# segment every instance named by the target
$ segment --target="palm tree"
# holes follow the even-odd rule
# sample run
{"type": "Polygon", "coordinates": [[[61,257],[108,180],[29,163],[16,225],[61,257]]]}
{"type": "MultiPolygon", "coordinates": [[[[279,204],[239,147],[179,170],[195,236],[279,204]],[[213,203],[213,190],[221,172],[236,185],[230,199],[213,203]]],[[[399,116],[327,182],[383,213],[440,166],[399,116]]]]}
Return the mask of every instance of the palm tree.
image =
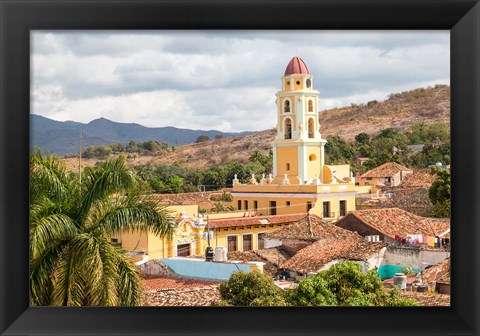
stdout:
{"type": "Polygon", "coordinates": [[[78,174],[68,172],[63,162],[56,156],[44,155],[37,149],[31,154],[30,165],[30,297],[31,305],[80,306],[122,306],[139,304],[141,288],[139,278],[132,261],[123,250],[115,247],[109,243],[109,237],[122,232],[142,231],[149,230],[161,237],[170,236],[173,231],[171,218],[165,208],[155,203],[143,200],[138,192],[136,176],[126,168],[124,156],[109,160],[95,168],[86,168],[80,179],[78,174]]]}

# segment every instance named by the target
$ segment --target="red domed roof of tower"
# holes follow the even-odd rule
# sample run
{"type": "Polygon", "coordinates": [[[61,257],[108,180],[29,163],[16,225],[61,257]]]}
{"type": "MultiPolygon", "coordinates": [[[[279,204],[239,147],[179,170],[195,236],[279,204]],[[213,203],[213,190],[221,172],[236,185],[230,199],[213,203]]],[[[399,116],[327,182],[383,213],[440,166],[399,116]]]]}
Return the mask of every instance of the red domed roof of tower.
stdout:
{"type": "Polygon", "coordinates": [[[291,59],[286,68],[284,76],[287,76],[295,74],[309,74],[308,68],[304,62],[300,57],[296,56],[291,59]]]}

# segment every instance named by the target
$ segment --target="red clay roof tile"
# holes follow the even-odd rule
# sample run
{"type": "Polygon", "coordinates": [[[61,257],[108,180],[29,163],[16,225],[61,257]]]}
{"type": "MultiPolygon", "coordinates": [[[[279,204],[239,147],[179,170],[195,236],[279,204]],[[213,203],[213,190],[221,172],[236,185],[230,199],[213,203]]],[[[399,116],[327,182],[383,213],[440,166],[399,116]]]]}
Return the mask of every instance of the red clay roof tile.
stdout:
{"type": "Polygon", "coordinates": [[[361,174],[360,178],[369,177],[375,178],[388,177],[392,177],[396,174],[401,171],[412,171],[412,169],[406,167],[394,162],[388,162],[386,163],[381,165],[368,171],[362,175],[361,174]]]}
{"type": "Polygon", "coordinates": [[[306,213],[302,213],[298,214],[278,215],[263,216],[247,217],[240,217],[220,219],[210,219],[210,227],[213,228],[239,227],[250,225],[280,224],[294,222],[306,216],[306,213]]]}
{"type": "MultiPolygon", "coordinates": [[[[395,235],[402,236],[406,236],[409,234],[421,234],[429,236],[438,236],[446,232],[450,229],[450,219],[438,218],[432,218],[422,217],[398,208],[385,208],[381,209],[373,209],[352,211],[348,215],[337,222],[337,225],[347,220],[350,215],[355,217],[366,225],[391,238],[395,238],[395,235]]],[[[451,237],[448,232],[441,237],[446,238],[451,237]]]]}

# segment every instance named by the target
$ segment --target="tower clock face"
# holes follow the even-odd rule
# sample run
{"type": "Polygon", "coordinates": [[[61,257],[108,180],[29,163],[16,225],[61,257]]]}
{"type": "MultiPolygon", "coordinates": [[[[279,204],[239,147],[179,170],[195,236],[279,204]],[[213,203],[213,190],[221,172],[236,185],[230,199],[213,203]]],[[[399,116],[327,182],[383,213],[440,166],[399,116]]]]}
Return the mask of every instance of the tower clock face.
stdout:
{"type": "Polygon", "coordinates": [[[312,80],[308,79],[306,81],[306,85],[309,89],[311,86],[311,81],[312,80]]]}

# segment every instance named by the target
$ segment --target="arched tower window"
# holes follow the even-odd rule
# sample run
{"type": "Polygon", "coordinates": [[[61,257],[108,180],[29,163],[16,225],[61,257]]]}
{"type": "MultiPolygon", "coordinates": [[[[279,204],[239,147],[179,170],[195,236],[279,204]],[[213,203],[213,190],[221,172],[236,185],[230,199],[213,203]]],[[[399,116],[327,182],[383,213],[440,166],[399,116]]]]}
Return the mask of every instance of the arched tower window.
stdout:
{"type": "Polygon", "coordinates": [[[286,118],[285,121],[285,127],[284,129],[285,139],[291,139],[292,137],[292,126],[290,118],[286,118]]]}
{"type": "Polygon", "coordinates": [[[284,105],[284,112],[290,112],[290,102],[289,100],[285,100],[284,105]]]}
{"type": "Polygon", "coordinates": [[[310,100],[308,102],[308,112],[314,112],[313,107],[313,102],[314,101],[310,100]]]}
{"type": "Polygon", "coordinates": [[[309,118],[308,123],[308,138],[314,138],[314,120],[313,118],[309,118]]]}

